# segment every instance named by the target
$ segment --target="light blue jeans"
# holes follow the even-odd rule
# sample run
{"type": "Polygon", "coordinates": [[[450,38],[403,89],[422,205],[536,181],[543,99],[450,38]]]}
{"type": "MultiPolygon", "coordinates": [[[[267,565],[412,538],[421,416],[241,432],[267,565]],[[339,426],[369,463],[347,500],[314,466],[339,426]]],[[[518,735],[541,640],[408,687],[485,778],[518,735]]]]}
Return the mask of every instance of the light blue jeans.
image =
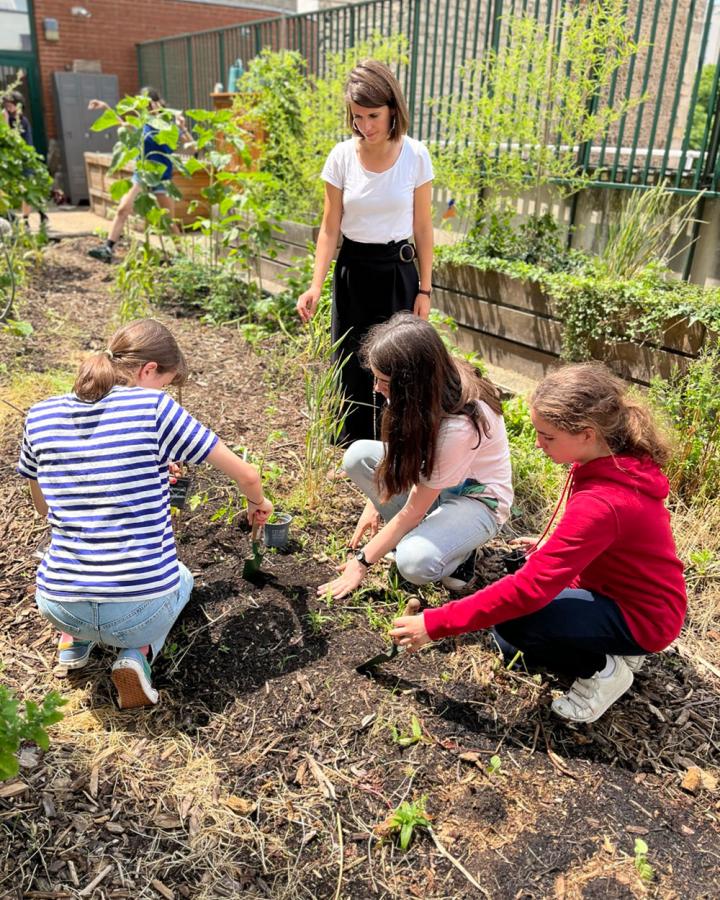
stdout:
{"type": "MultiPolygon", "coordinates": [[[[399,541],[396,550],[396,565],[402,577],[411,583],[419,585],[437,581],[450,574],[467,559],[471,552],[495,536],[500,528],[493,511],[480,500],[467,496],[460,496],[442,491],[422,522],[399,541]]],[[[392,496],[388,502],[381,502],[374,473],[384,454],[384,447],[381,441],[361,440],[353,443],[344,454],[343,468],[354,483],[371,501],[386,522],[396,515],[407,502],[408,493],[392,496]]]]}
{"type": "Polygon", "coordinates": [[[79,640],[94,641],[110,647],[137,649],[147,645],[151,645],[153,658],[159,653],[173,625],[190,597],[194,581],[190,571],[180,562],[180,585],[178,590],[154,599],[134,602],[88,601],[55,601],[44,596],[40,591],[36,591],[36,601],[40,613],[60,631],[67,633],[79,640]]]}

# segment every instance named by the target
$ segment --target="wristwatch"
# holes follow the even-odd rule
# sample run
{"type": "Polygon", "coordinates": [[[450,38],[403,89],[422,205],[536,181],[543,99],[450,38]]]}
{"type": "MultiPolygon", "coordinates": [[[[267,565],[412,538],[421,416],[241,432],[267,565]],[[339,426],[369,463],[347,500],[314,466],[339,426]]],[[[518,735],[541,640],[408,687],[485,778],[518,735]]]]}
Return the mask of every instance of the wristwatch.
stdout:
{"type": "Polygon", "coordinates": [[[430,289],[424,290],[426,289],[418,288],[417,293],[420,294],[426,295],[427,297],[431,297],[432,295],[432,290],[430,289]]]}
{"type": "Polygon", "coordinates": [[[366,569],[370,568],[372,564],[366,560],[365,549],[361,549],[356,551],[354,555],[355,559],[361,563],[366,569]]]}

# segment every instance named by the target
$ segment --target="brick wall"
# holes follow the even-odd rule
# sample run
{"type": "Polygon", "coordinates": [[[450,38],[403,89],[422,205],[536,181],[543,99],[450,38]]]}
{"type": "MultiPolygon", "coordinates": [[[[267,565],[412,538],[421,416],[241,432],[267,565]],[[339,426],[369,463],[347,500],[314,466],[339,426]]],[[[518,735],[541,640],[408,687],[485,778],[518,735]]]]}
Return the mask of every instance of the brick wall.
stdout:
{"type": "Polygon", "coordinates": [[[273,14],[263,10],[185,2],[179,0],[78,0],[91,14],[90,19],[71,15],[72,3],[67,0],[35,0],[33,5],[37,32],[38,57],[42,86],[44,114],[48,138],[57,137],[52,89],[52,72],[69,69],[75,59],[100,59],[103,73],[118,75],[120,95],[136,92],[139,87],[135,44],[142,41],[240,23],[268,17],[273,14]],[[49,42],[44,39],[42,21],[45,17],[58,20],[60,37],[59,42],[49,42]]]}

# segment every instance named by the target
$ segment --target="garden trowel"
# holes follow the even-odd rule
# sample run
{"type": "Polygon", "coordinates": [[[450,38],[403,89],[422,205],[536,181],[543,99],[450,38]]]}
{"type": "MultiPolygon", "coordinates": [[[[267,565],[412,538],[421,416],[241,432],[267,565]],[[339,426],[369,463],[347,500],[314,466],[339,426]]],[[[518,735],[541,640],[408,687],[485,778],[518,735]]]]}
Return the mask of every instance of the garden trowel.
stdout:
{"type": "Polygon", "coordinates": [[[254,521],[252,525],[251,542],[252,556],[245,560],[242,577],[250,581],[260,570],[263,557],[262,548],[262,538],[260,534],[262,527],[254,521]]]}
{"type": "MultiPolygon", "coordinates": [[[[393,642],[386,650],[376,655],[357,666],[356,671],[361,674],[367,674],[383,663],[388,662],[405,653],[406,649],[393,642]]],[[[411,598],[407,604],[404,613],[405,616],[416,615],[420,607],[420,601],[416,598],[411,598]]]]}

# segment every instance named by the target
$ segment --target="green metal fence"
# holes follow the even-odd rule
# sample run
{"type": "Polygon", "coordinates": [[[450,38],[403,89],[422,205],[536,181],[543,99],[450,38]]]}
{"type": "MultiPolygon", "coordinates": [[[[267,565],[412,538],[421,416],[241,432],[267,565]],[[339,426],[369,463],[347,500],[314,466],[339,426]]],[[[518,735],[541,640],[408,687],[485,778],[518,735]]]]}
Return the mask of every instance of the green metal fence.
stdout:
{"type": "MultiPolygon", "coordinates": [[[[158,86],[170,104],[183,109],[207,105],[214,84],[225,81],[230,64],[239,57],[245,65],[264,48],[297,50],[307,58],[309,71],[323,75],[328,54],[346,49],[377,33],[407,35],[411,60],[399,73],[411,111],[413,136],[430,142],[443,140],[441,124],[428,100],[459,90],[462,63],[500,46],[508,33],[502,22],[517,14],[532,15],[549,26],[562,21],[562,10],[583,0],[374,0],[328,10],[286,16],[138,44],[138,63],[141,82],[158,86]]],[[[693,194],[705,189],[707,197],[720,195],[720,66],[717,58],[707,59],[708,49],[718,46],[713,0],[626,0],[627,26],[641,46],[639,53],[615,73],[608,91],[594,102],[609,104],[646,95],[647,99],[624,115],[603,138],[578,148],[578,166],[594,176],[596,185],[618,188],[648,186],[666,178],[674,192],[693,194]],[[691,134],[704,65],[715,64],[710,95],[692,148],[691,134]]]]}

